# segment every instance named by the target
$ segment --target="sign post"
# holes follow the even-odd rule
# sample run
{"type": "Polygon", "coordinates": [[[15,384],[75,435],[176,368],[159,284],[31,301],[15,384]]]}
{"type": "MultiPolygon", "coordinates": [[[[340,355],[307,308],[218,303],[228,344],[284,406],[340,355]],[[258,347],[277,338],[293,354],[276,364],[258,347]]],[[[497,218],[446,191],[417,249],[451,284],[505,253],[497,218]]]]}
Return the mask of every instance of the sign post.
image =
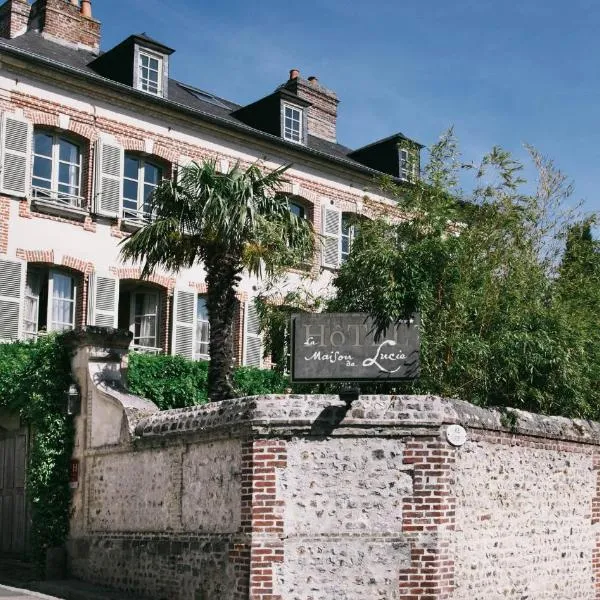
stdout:
{"type": "Polygon", "coordinates": [[[343,383],[378,382],[396,382],[416,379],[419,374],[419,315],[392,324],[378,336],[373,320],[365,313],[326,313],[314,314],[302,313],[291,316],[292,351],[291,378],[293,382],[339,382],[343,383]]]}

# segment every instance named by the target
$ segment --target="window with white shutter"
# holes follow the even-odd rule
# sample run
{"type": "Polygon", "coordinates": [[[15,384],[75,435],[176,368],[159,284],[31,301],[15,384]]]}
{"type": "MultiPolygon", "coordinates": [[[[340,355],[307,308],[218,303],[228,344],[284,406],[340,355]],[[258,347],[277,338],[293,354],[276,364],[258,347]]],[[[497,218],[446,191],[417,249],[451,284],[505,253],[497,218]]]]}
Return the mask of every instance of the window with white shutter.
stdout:
{"type": "Polygon", "coordinates": [[[32,129],[32,123],[25,118],[12,114],[5,113],[2,117],[2,163],[0,191],[5,194],[21,197],[25,197],[29,192],[30,176],[32,129]]]}
{"type": "Polygon", "coordinates": [[[117,328],[119,288],[119,280],[112,276],[96,273],[90,274],[88,293],[88,325],[117,328]]]}
{"type": "Polygon", "coordinates": [[[340,261],[340,245],[341,223],[341,212],[332,205],[324,205],[322,211],[322,233],[323,237],[322,244],[322,266],[330,268],[338,268],[340,261]]]}
{"type": "Polygon", "coordinates": [[[115,141],[109,138],[99,138],[96,149],[96,174],[94,198],[94,211],[98,214],[117,218],[121,213],[124,160],[124,152],[122,147],[115,141]]]}
{"type": "Polygon", "coordinates": [[[174,293],[173,312],[172,354],[176,355],[180,355],[192,360],[195,358],[196,316],[196,308],[197,296],[196,292],[190,289],[176,289],[174,293]]]}
{"type": "Polygon", "coordinates": [[[259,316],[254,301],[246,302],[244,350],[244,366],[262,367],[263,350],[259,316]]]}
{"type": "Polygon", "coordinates": [[[0,341],[11,341],[19,339],[21,330],[22,299],[24,294],[24,287],[26,263],[22,261],[14,260],[0,259],[0,341]]]}

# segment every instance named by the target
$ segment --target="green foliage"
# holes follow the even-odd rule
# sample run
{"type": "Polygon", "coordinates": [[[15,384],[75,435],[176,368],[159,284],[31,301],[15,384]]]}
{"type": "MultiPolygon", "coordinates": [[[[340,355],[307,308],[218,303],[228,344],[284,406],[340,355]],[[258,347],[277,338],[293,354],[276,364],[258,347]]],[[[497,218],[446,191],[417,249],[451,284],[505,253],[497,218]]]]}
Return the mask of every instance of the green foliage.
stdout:
{"type": "Polygon", "coordinates": [[[214,159],[181,167],[176,180],[162,182],[152,195],[154,220],[125,240],[122,250],[123,259],[143,262],[143,274],[147,275],[159,266],[174,272],[201,263],[206,272],[207,306],[210,328],[208,380],[209,398],[215,401],[235,396],[232,378],[233,340],[232,334],[236,305],[235,291],[244,269],[257,276],[272,275],[287,267],[296,265],[313,252],[314,236],[309,221],[298,217],[289,210],[288,197],[280,192],[287,166],[264,173],[257,163],[244,169],[237,163],[226,173],[220,173],[214,159]]]}
{"type": "Polygon", "coordinates": [[[73,444],[73,421],[63,413],[65,402],[65,393],[72,381],[70,374],[70,354],[59,336],[46,336],[33,343],[17,342],[10,344],[0,344],[0,406],[19,413],[22,419],[31,426],[31,439],[27,472],[27,496],[31,509],[31,542],[33,558],[39,562],[44,560],[46,548],[61,545],[66,539],[68,533],[70,494],[68,476],[73,444]]]}
{"type": "Polygon", "coordinates": [[[421,381],[398,387],[404,391],[435,393],[461,398],[482,405],[506,405],[544,413],[589,418],[600,418],[600,335],[600,254],[587,226],[564,206],[573,189],[552,163],[530,149],[531,157],[539,175],[535,193],[524,192],[520,165],[505,151],[495,147],[476,167],[462,164],[451,132],[433,147],[423,182],[399,190],[388,184],[388,191],[397,194],[399,206],[408,218],[394,224],[381,220],[363,224],[348,259],[335,279],[336,295],[329,308],[333,310],[369,312],[374,316],[380,328],[417,310],[421,315],[421,381]],[[469,195],[458,190],[459,170],[468,167],[475,180],[469,195]]]}
{"type": "MultiPolygon", "coordinates": [[[[208,363],[200,361],[191,361],[179,356],[161,355],[157,356],[131,353],[129,357],[127,377],[129,389],[134,393],[150,399],[162,410],[186,407],[206,403],[208,399],[207,387],[208,363]]],[[[238,367],[233,374],[233,381],[239,396],[247,396],[274,393],[283,393],[289,384],[286,378],[273,370],[264,370],[248,367],[238,367]]]]}

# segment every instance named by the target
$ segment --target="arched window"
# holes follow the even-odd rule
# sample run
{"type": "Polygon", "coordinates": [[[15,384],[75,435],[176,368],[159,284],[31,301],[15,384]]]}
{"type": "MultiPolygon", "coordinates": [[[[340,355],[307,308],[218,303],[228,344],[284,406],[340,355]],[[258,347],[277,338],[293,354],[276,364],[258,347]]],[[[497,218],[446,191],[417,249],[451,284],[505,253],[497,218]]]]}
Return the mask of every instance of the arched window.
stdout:
{"type": "Polygon", "coordinates": [[[152,194],[162,179],[164,170],[158,163],[149,158],[142,157],[125,151],[124,160],[123,193],[123,211],[122,216],[124,220],[143,223],[151,219],[151,198],[152,194]]]}
{"type": "Polygon", "coordinates": [[[290,212],[291,212],[300,218],[306,218],[306,210],[305,206],[301,203],[297,201],[290,201],[289,204],[290,212]]]}
{"type": "Polygon", "coordinates": [[[81,181],[82,159],[82,151],[81,144],[70,136],[60,133],[37,129],[34,133],[34,147],[32,181],[32,193],[34,198],[49,200],[66,205],[80,208],[82,204],[81,181]]]}

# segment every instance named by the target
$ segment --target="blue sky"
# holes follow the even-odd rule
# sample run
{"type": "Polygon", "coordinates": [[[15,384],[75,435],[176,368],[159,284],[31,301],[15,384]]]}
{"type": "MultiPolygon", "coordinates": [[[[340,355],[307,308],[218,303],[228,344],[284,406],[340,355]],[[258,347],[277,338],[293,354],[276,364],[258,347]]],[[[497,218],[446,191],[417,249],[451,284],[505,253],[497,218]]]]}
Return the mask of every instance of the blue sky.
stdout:
{"type": "Polygon", "coordinates": [[[103,23],[103,49],[108,49],[132,33],[145,32],[177,50],[171,61],[172,76],[242,104],[262,97],[286,80],[291,67],[299,68],[303,76],[317,75],[321,83],[335,90],[339,96],[338,141],[355,148],[398,131],[429,146],[445,129],[454,124],[465,160],[475,160],[496,143],[525,159],[524,142],[534,145],[575,181],[576,197],[584,200],[587,211],[600,210],[600,194],[596,191],[600,160],[600,147],[596,140],[600,118],[600,4],[595,0],[457,0],[372,0],[368,3],[355,0],[306,0],[302,3],[268,0],[207,2],[187,0],[96,0],[93,4],[94,16],[103,23]]]}

